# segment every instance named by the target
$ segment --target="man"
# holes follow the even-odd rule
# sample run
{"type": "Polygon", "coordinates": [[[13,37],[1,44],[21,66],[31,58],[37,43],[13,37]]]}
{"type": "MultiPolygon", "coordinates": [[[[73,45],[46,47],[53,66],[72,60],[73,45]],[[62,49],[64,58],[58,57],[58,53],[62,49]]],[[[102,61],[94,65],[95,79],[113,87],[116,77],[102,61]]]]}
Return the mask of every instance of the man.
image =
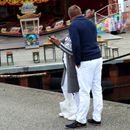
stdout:
{"type": "Polygon", "coordinates": [[[68,10],[68,14],[72,22],[69,28],[69,32],[72,43],[72,49],[76,68],[79,85],[79,101],[78,110],[76,114],[76,120],[71,124],[66,125],[67,128],[74,128],[86,126],[87,122],[94,124],[101,124],[101,116],[103,105],[101,79],[102,61],[100,49],[99,49],[97,41],[97,32],[95,24],[83,16],[81,10],[77,5],[72,5],[68,10]],[[86,120],[89,109],[90,99],[90,90],[92,90],[93,100],[93,110],[92,119],[87,119],[86,120]]]}
{"type": "Polygon", "coordinates": [[[88,9],[85,11],[85,17],[89,19],[90,20],[95,23],[94,10],[88,9]]]}

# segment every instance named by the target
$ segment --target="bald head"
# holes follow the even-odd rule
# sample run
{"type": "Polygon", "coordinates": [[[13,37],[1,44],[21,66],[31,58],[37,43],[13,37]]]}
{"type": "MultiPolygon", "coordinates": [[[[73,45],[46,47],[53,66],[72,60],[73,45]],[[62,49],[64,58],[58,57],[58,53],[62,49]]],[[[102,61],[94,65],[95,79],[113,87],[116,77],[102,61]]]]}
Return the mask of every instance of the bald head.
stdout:
{"type": "Polygon", "coordinates": [[[76,5],[71,5],[73,6],[70,6],[68,10],[68,14],[70,18],[73,18],[77,16],[82,15],[82,12],[80,7],[76,5]]]}

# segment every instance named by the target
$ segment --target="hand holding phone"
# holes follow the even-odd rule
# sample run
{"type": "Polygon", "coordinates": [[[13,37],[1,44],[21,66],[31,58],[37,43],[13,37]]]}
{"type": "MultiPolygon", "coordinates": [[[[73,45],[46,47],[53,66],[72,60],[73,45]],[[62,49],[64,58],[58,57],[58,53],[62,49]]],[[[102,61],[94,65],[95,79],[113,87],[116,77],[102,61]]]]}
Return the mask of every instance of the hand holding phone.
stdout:
{"type": "Polygon", "coordinates": [[[57,45],[61,44],[60,43],[60,41],[57,37],[53,36],[48,36],[50,41],[57,45]]]}

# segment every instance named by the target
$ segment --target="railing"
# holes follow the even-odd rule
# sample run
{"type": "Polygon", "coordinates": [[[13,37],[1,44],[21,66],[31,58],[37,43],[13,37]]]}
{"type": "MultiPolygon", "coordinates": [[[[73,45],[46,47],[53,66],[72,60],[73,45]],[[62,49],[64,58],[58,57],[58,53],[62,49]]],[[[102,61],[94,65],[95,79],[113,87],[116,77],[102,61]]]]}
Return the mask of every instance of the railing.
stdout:
{"type": "Polygon", "coordinates": [[[119,7],[120,7],[118,3],[113,3],[115,4],[111,4],[107,5],[104,7],[95,12],[95,23],[97,24],[104,20],[105,19],[109,17],[107,16],[111,16],[115,14],[118,14],[120,9],[119,7]],[[113,7],[114,9],[115,7],[115,11],[113,12],[111,11],[113,7]]]}
{"type": "Polygon", "coordinates": [[[130,53],[125,54],[114,58],[113,58],[103,61],[103,63],[105,63],[116,60],[117,59],[119,59],[130,55],[130,53]]]}

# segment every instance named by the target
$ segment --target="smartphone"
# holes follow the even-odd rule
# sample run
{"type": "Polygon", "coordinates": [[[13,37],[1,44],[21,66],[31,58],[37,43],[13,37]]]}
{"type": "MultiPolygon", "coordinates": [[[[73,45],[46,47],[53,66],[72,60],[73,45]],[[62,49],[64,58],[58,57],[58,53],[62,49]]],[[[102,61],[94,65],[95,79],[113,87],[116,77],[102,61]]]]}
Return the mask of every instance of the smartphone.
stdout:
{"type": "Polygon", "coordinates": [[[51,40],[51,36],[48,36],[48,39],[51,40]]]}

